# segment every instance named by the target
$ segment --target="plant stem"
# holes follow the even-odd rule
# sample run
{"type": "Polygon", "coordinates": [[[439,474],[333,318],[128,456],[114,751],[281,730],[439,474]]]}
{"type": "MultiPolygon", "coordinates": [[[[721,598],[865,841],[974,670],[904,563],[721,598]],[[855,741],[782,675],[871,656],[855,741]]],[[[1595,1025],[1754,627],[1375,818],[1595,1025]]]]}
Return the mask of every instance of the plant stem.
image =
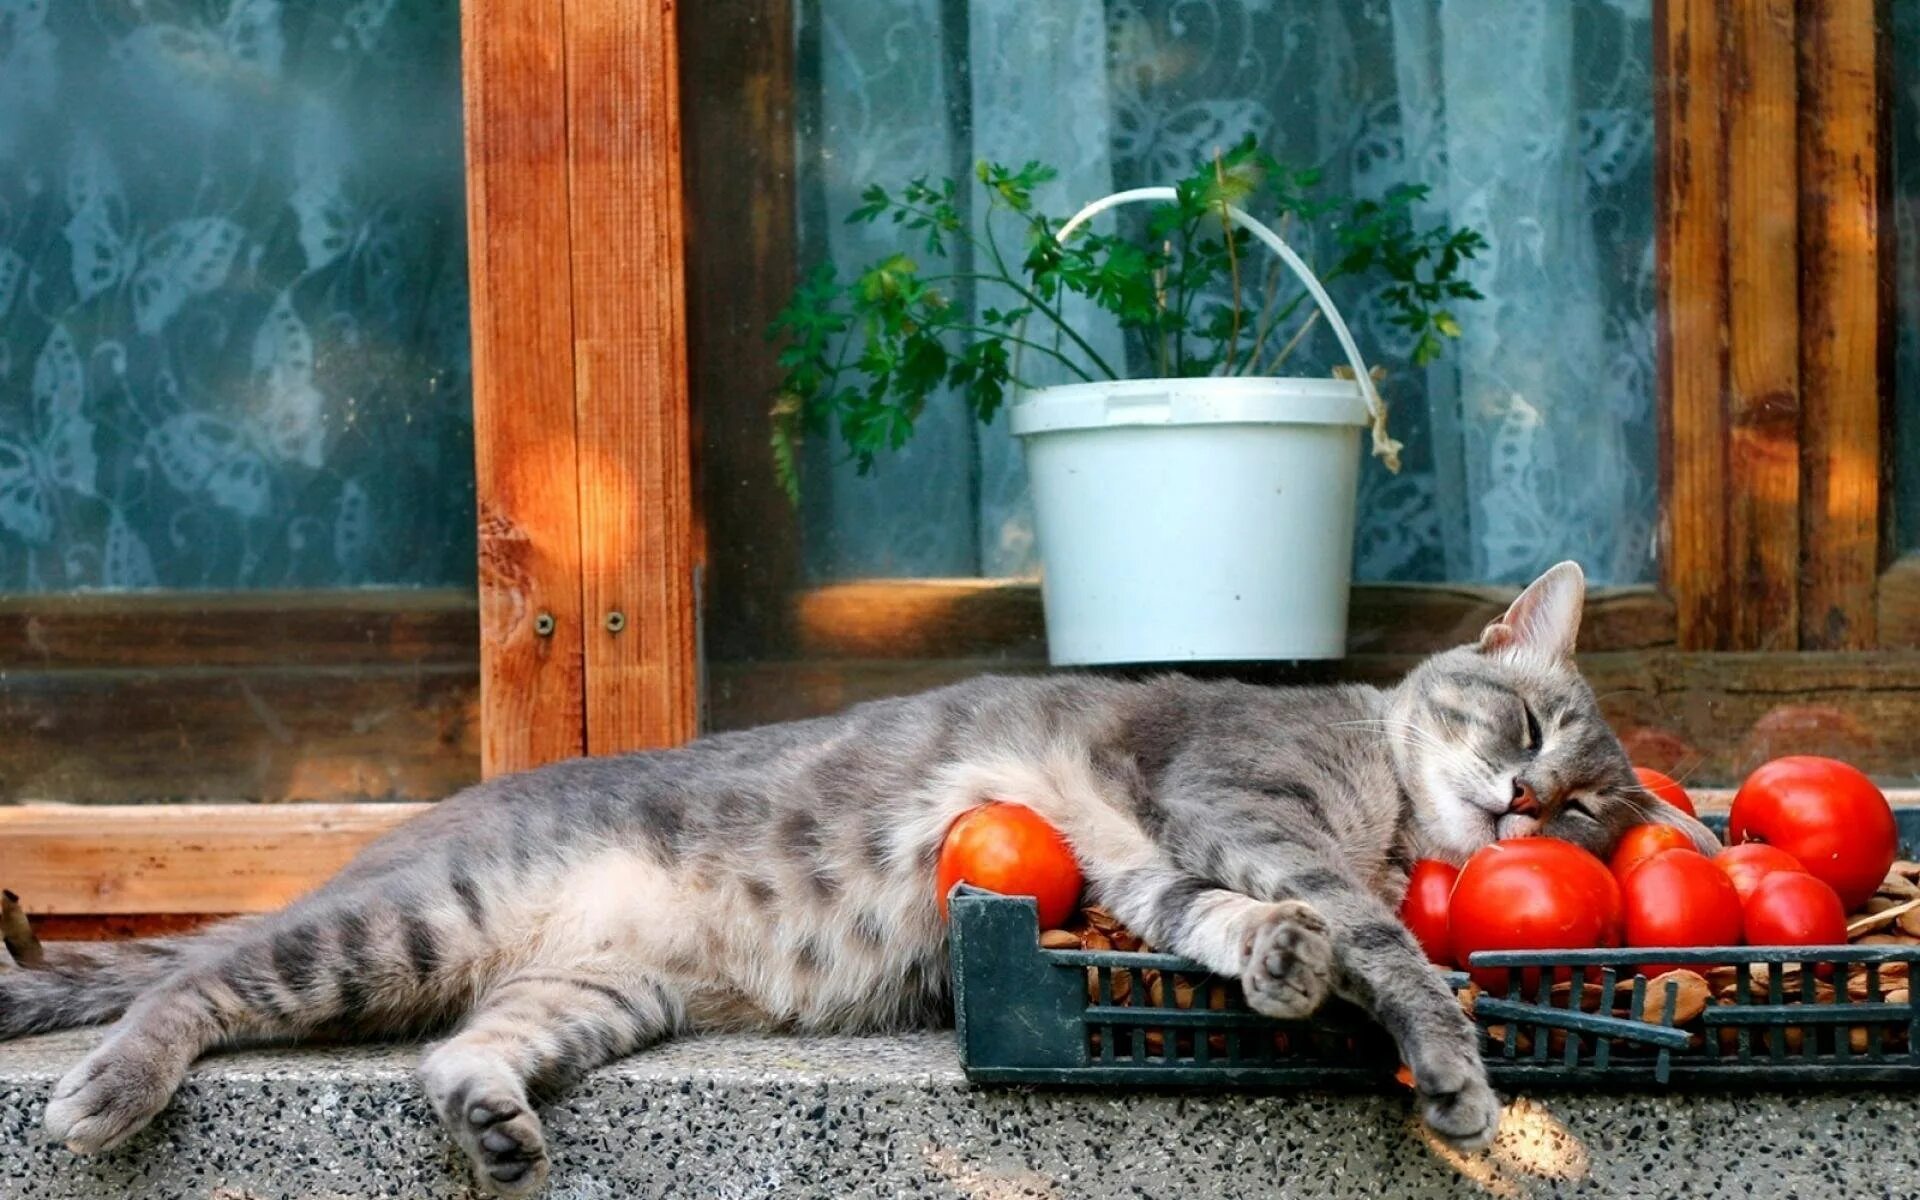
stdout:
{"type": "Polygon", "coordinates": [[[1276,371],[1297,346],[1321,315],[1321,310],[1316,307],[1284,346],[1280,350],[1266,370],[1276,371]]]}
{"type": "Polygon", "coordinates": [[[1003,330],[973,325],[954,325],[946,327],[956,332],[980,334],[1000,339],[1020,347],[1037,351],[1059,361],[1083,381],[1094,382],[1094,378],[1070,358],[1043,344],[1011,334],[1003,330]]]}
{"type": "MultiPolygon", "coordinates": [[[[1068,335],[1096,367],[1110,379],[1117,380],[1121,377],[1087,341],[1074,329],[1061,312],[1014,278],[992,239],[990,221],[987,226],[989,237],[986,243],[968,233],[959,233],[964,239],[978,250],[985,250],[993,260],[999,275],[967,273],[945,277],[986,279],[1005,284],[1041,311],[1068,335]]],[[[908,204],[896,202],[895,208],[937,223],[935,214],[908,204]]]]}
{"type": "Polygon", "coordinates": [[[1231,324],[1224,364],[1223,375],[1233,376],[1242,316],[1241,277],[1234,242],[1234,228],[1229,215],[1229,208],[1225,196],[1225,183],[1223,161],[1220,151],[1216,149],[1214,156],[1216,181],[1220,189],[1219,205],[1223,236],[1229,261],[1231,286],[1231,324]]]}
{"type": "MultiPolygon", "coordinates": [[[[1157,360],[1160,374],[1166,377],[1168,368],[1168,343],[1167,334],[1164,324],[1164,315],[1167,309],[1167,293],[1166,289],[1167,267],[1161,266],[1154,273],[1156,311],[1162,315],[1156,319],[1156,328],[1158,332],[1157,360]]],[[[1170,258],[1172,250],[1171,241],[1163,241],[1163,250],[1170,258]]]]}
{"type": "MultiPolygon", "coordinates": [[[[1303,291],[1285,304],[1265,325],[1258,335],[1258,341],[1263,344],[1268,336],[1289,318],[1301,304],[1310,299],[1309,294],[1303,291]]],[[[1328,284],[1344,276],[1345,272],[1336,266],[1320,276],[1322,284],[1328,284]]],[[[1299,332],[1281,351],[1269,368],[1276,368],[1299,339],[1299,332]]]]}
{"type": "Polygon", "coordinates": [[[1269,260],[1263,284],[1264,295],[1256,319],[1256,337],[1250,352],[1250,373],[1258,371],[1261,357],[1264,352],[1266,342],[1273,329],[1273,323],[1264,321],[1265,316],[1272,308],[1276,298],[1281,265],[1277,260],[1269,260]]]}
{"type": "MultiPolygon", "coordinates": [[[[1120,376],[1105,360],[1071,325],[1060,311],[1013,277],[996,246],[984,243],[969,233],[954,231],[978,250],[985,250],[994,261],[999,274],[970,272],[924,277],[929,280],[946,279],[965,279],[998,282],[1008,287],[1043,313],[1085,353],[1094,366],[1110,379],[1118,380],[1120,376]]],[[[908,204],[895,202],[894,208],[937,223],[935,214],[908,204]]]]}
{"type": "Polygon", "coordinates": [[[1178,260],[1182,268],[1174,274],[1179,285],[1177,311],[1181,321],[1181,328],[1175,334],[1174,344],[1176,376],[1184,370],[1186,330],[1189,313],[1196,292],[1187,281],[1184,269],[1192,252],[1192,236],[1198,225],[1197,221],[1182,226],[1180,234],[1180,252],[1178,260]]]}

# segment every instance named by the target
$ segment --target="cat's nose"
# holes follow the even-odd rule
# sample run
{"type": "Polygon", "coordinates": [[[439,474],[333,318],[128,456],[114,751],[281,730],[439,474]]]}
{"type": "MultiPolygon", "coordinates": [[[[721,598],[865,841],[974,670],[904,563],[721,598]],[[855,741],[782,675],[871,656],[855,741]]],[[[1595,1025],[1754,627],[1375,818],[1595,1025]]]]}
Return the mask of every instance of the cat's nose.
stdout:
{"type": "Polygon", "coordinates": [[[1524,780],[1516,777],[1513,782],[1513,795],[1509,805],[1508,813],[1529,816],[1538,816],[1542,807],[1531,784],[1524,780]]]}

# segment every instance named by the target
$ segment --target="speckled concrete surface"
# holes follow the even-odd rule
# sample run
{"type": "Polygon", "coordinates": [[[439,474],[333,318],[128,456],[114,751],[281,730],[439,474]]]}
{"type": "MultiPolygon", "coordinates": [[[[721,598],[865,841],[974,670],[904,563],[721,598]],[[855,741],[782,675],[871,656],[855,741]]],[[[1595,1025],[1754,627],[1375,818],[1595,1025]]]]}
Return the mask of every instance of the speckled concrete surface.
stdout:
{"type": "MultiPolygon", "coordinates": [[[[1119,1095],[967,1088],[947,1033],[898,1038],[846,1039],[710,1038],[673,1044],[606,1069],[547,1110],[555,1200],[630,1198],[917,1197],[1017,1200],[1142,1197],[1194,1200],[1222,1197],[1633,1196],[1861,1198],[1920,1197],[1920,1093],[1548,1097],[1512,1104],[1499,1145],[1490,1154],[1462,1160],[1435,1151],[1414,1130],[1406,1100],[1397,1096],[1119,1095]]],[[[47,1036],[0,1046],[0,1196],[9,1200],[450,1198],[468,1196],[461,1165],[414,1090],[409,1048],[232,1053],[202,1063],[172,1107],[130,1145],[97,1159],[77,1159],[38,1133],[39,1110],[53,1081],[92,1044],[93,1034],[47,1036]]]]}

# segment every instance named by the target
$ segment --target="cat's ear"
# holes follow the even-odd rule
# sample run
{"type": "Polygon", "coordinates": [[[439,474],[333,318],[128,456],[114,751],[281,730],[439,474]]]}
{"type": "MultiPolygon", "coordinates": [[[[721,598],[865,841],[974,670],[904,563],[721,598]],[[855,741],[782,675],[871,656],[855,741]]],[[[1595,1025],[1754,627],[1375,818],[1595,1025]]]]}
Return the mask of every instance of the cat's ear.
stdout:
{"type": "Polygon", "coordinates": [[[1578,563],[1568,560],[1548,569],[1514,600],[1504,615],[1484,628],[1478,646],[1483,653],[1516,652],[1534,655],[1553,661],[1572,659],[1584,604],[1585,577],[1578,563]]]}
{"type": "Polygon", "coordinates": [[[1680,830],[1691,838],[1699,852],[1710,857],[1718,853],[1722,847],[1721,842],[1709,827],[1684,811],[1654,796],[1649,791],[1640,798],[1641,823],[1666,825],[1680,830]]]}

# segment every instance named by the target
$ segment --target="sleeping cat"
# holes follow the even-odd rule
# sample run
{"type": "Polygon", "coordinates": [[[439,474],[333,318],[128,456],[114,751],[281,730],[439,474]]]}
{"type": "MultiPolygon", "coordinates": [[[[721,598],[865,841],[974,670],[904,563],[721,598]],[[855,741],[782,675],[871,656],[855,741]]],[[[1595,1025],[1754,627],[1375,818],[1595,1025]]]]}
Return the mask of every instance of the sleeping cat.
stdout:
{"type": "Polygon", "coordinates": [[[1084,675],[982,679],[829,717],[706,738],[676,750],[561,763],[471,787],[376,842],[329,883],[280,912],[184,937],[115,944],[50,946],[45,970],[0,972],[0,1038],[118,1019],[99,1046],[57,1084],[44,1117],[48,1134],[81,1153],[117,1146],[163,1108],[201,1052],[234,1041],[453,1030],[425,1054],[418,1073],[434,1108],[472,1161],[480,1187],[500,1196],[528,1195],[543,1185],[549,1165],[533,1097],[658,1040],[694,1030],[877,1031],[938,1022],[950,1006],[946,941],[931,882],[937,849],[950,820],[988,798],[1029,804],[1065,834],[1083,865],[1089,895],[1150,941],[1239,980],[1253,1009],[1283,1019],[1311,1014],[1331,993],[1365,1006],[1393,1036],[1413,1075],[1425,1122],[1458,1148],[1488,1145],[1500,1118],[1466,1017],[1394,914],[1410,862],[1422,856],[1461,860],[1493,839],[1543,831],[1604,853],[1628,826],[1651,819],[1680,826],[1710,850],[1712,833],[1643,790],[1571,661],[1585,583],[1569,562],[1546,572],[1473,644],[1429,658],[1396,687],[1265,688],[1173,676],[1134,683],[1084,675]]]}

